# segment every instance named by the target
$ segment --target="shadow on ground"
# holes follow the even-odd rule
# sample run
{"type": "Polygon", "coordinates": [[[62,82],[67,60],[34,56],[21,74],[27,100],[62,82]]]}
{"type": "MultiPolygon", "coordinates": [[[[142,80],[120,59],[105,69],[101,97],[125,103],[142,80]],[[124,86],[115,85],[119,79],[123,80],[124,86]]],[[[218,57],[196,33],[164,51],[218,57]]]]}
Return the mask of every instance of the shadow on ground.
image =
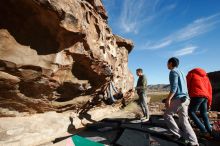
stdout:
{"type": "MultiPolygon", "coordinates": [[[[71,131],[74,130],[73,134],[68,136],[55,139],[53,143],[57,143],[75,135],[83,137],[92,141],[101,143],[106,145],[117,146],[167,146],[165,145],[174,146],[185,146],[186,144],[179,141],[173,139],[172,136],[166,127],[166,125],[162,116],[152,115],[148,122],[143,122],[138,119],[116,118],[118,119],[105,119],[99,122],[97,122],[88,125],[83,129],[73,130],[72,124],[70,127],[71,131]]],[[[220,141],[212,140],[208,140],[203,138],[199,138],[200,146],[220,146],[220,141]]],[[[177,122],[179,120],[176,118],[177,122]]]]}

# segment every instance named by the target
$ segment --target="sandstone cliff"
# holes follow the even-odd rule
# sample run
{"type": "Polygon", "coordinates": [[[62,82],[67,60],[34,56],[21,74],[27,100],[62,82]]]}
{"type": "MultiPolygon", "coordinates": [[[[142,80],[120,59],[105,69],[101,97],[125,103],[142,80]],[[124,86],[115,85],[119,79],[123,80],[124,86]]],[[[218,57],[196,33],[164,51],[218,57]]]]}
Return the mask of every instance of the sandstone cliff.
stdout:
{"type": "Polygon", "coordinates": [[[130,41],[113,34],[107,23],[107,14],[100,0],[5,0],[1,0],[0,5],[0,116],[15,116],[21,113],[42,113],[46,111],[58,111],[75,110],[80,109],[83,104],[92,99],[99,93],[104,91],[106,83],[112,79],[116,87],[125,93],[133,87],[133,77],[128,68],[128,53],[133,49],[133,43],[130,41]]]}

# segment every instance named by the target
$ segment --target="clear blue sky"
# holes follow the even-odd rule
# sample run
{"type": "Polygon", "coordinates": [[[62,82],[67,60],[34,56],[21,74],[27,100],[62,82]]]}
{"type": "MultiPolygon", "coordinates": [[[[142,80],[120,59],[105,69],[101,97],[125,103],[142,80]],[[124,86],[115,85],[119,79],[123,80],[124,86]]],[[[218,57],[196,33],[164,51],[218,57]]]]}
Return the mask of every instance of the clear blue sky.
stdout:
{"type": "Polygon", "coordinates": [[[220,70],[220,0],[103,0],[105,6],[109,17],[108,21],[113,33],[120,35],[125,38],[132,39],[135,45],[133,50],[129,55],[129,67],[133,74],[135,75],[136,68],[142,68],[148,79],[148,84],[155,84],[168,83],[168,76],[169,72],[166,67],[167,60],[174,55],[180,59],[180,67],[186,75],[191,68],[200,67],[209,72],[220,70]]]}

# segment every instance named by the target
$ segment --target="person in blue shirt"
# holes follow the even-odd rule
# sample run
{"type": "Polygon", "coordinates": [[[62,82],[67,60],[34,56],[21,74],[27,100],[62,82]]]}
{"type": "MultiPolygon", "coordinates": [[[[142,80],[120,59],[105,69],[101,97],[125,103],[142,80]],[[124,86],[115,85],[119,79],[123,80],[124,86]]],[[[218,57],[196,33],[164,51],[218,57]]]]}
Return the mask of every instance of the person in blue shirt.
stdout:
{"type": "Polygon", "coordinates": [[[185,75],[178,68],[179,64],[179,60],[177,58],[173,57],[168,60],[167,66],[170,71],[169,77],[170,85],[170,92],[167,98],[166,99],[166,110],[164,114],[164,118],[170,131],[173,135],[173,138],[175,138],[178,140],[184,140],[185,143],[186,141],[188,145],[195,146],[199,146],[198,141],[196,135],[191,126],[188,119],[188,107],[190,103],[189,95],[188,95],[186,79],[185,75]],[[179,123],[181,127],[181,131],[177,124],[173,118],[174,114],[178,114],[179,118],[179,123]]]}

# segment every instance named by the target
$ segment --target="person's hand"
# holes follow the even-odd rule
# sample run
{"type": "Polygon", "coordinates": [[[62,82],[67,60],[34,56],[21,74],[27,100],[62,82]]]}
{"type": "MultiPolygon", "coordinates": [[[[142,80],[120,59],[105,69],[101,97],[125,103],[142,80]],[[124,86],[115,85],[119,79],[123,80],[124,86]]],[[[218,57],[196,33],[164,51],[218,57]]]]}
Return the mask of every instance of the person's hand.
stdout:
{"type": "Polygon", "coordinates": [[[166,108],[169,108],[170,106],[171,100],[167,99],[166,98],[166,103],[165,104],[166,108]]]}
{"type": "Polygon", "coordinates": [[[211,106],[208,106],[208,111],[211,111],[211,106]]]}

